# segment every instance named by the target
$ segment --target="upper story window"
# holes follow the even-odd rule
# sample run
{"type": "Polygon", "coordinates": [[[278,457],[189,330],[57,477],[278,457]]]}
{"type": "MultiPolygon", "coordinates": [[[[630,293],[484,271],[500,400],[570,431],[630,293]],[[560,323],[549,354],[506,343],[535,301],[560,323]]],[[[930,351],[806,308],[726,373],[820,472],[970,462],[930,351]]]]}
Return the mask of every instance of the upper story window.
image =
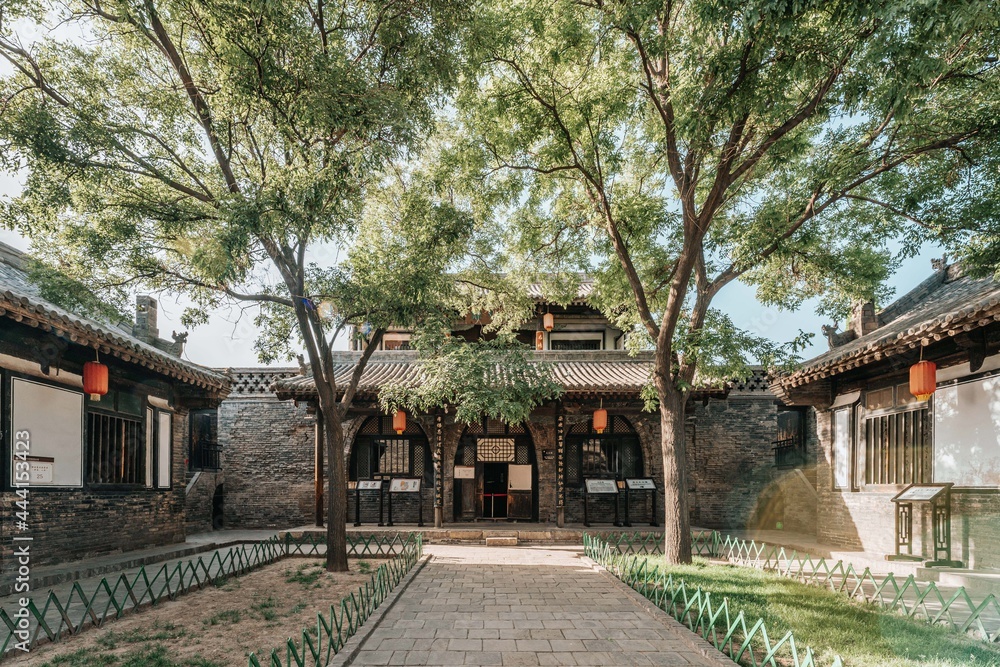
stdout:
{"type": "Polygon", "coordinates": [[[411,338],[410,334],[396,333],[386,333],[383,337],[381,347],[384,350],[390,351],[395,350],[411,350],[411,338]]]}
{"type": "Polygon", "coordinates": [[[604,331],[598,331],[596,332],[554,332],[549,334],[549,349],[555,351],[562,350],[566,351],[577,350],[604,350],[604,331]]]}

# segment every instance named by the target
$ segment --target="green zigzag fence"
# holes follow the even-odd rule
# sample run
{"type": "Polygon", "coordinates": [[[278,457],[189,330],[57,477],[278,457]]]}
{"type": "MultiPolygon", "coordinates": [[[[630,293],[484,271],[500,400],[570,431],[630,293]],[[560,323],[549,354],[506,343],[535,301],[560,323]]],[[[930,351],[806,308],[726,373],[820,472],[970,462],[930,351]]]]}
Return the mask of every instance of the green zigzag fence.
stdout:
{"type": "MultiPolygon", "coordinates": [[[[64,601],[50,589],[40,606],[32,597],[20,613],[0,609],[0,621],[6,633],[0,646],[0,659],[21,643],[29,649],[42,641],[59,641],[63,636],[76,634],[89,627],[100,627],[110,619],[117,619],[146,605],[174,599],[186,593],[219,583],[232,576],[238,576],[290,556],[317,556],[325,554],[325,537],[319,539],[307,533],[301,536],[286,535],[261,542],[236,545],[213,552],[211,556],[200,556],[181,562],[165,563],[154,569],[142,566],[135,574],[101,579],[93,590],[85,591],[80,582],[75,582],[64,601]]],[[[420,551],[422,542],[418,534],[396,534],[366,535],[348,534],[348,554],[355,556],[386,556],[404,553],[414,548],[420,551]]]]}
{"type": "MultiPolygon", "coordinates": [[[[772,571],[805,583],[821,586],[889,612],[934,625],[940,625],[990,643],[1000,642],[1000,600],[992,592],[977,603],[963,586],[951,593],[943,592],[935,582],[920,582],[913,575],[897,578],[894,574],[876,575],[868,568],[861,570],[842,560],[833,561],[776,546],[721,534],[715,530],[692,533],[693,551],[697,555],[725,558],[732,563],[772,571]]],[[[604,533],[599,536],[621,553],[636,554],[662,554],[662,534],[637,532],[633,533],[604,533]]]]}
{"type": "Polygon", "coordinates": [[[416,564],[422,555],[422,538],[418,534],[415,540],[406,540],[393,559],[379,566],[372,578],[355,592],[343,598],[338,605],[331,605],[328,615],[317,613],[317,626],[302,629],[300,644],[290,637],[284,646],[285,657],[283,662],[279,649],[273,649],[263,664],[254,653],[249,656],[247,667],[300,667],[325,665],[341,650],[348,639],[353,636],[400,581],[416,564]]]}
{"type": "MultiPolygon", "coordinates": [[[[603,566],[625,583],[738,663],[753,667],[787,665],[798,667],[819,667],[813,652],[810,647],[800,648],[790,630],[776,642],[772,640],[762,618],[751,622],[742,611],[731,610],[728,598],[723,597],[720,603],[699,586],[692,590],[683,582],[655,565],[650,567],[648,560],[634,553],[622,553],[616,545],[596,536],[584,533],[584,547],[588,556],[603,566]]],[[[838,655],[829,667],[844,667],[838,655]]]]}

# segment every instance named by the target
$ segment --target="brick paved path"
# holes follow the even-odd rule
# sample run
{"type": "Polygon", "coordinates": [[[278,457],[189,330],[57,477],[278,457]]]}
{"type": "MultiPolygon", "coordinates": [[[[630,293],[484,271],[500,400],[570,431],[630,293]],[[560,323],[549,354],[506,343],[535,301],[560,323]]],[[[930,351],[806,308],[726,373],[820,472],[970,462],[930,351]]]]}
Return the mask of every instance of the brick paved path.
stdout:
{"type": "Polygon", "coordinates": [[[432,545],[425,549],[434,557],[417,575],[348,664],[357,665],[672,665],[733,666],[731,662],[667,615],[643,610],[628,594],[582,559],[579,549],[568,548],[521,547],[514,548],[432,545]]]}

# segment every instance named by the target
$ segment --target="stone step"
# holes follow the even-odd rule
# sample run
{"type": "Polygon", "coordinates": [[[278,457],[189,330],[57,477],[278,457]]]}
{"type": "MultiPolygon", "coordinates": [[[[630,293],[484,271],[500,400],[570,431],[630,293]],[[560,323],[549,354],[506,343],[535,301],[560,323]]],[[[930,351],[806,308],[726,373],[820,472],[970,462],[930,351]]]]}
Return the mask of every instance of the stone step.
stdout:
{"type": "Polygon", "coordinates": [[[991,593],[995,595],[1000,595],[1000,572],[987,570],[974,570],[955,568],[932,568],[920,567],[917,574],[918,579],[925,581],[935,581],[940,585],[950,587],[964,587],[972,593],[982,596],[991,593]]]}
{"type": "Polygon", "coordinates": [[[518,538],[515,536],[498,536],[494,537],[487,537],[485,541],[487,547],[512,547],[518,545],[518,538]]]}

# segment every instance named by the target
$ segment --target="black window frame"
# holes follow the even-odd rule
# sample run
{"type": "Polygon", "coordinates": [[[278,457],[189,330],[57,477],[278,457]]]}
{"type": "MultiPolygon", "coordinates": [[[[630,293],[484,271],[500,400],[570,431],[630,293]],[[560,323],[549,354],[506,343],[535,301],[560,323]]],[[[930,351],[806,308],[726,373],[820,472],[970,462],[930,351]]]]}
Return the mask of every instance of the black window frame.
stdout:
{"type": "Polygon", "coordinates": [[[407,429],[401,434],[397,434],[392,428],[392,416],[376,416],[370,418],[363,423],[351,449],[348,472],[348,478],[350,482],[396,478],[422,478],[424,487],[433,487],[434,468],[428,439],[420,427],[411,419],[407,419],[407,429]],[[379,470],[384,449],[396,443],[404,443],[407,460],[405,467],[395,467],[387,471],[379,470]],[[362,467],[363,459],[367,459],[367,464],[362,467]]]}
{"type": "Polygon", "coordinates": [[[187,470],[191,472],[204,471],[215,472],[222,469],[221,452],[222,448],[218,441],[218,408],[191,410],[188,415],[188,443],[187,470]],[[208,422],[207,430],[201,423],[206,417],[208,422]]]}

